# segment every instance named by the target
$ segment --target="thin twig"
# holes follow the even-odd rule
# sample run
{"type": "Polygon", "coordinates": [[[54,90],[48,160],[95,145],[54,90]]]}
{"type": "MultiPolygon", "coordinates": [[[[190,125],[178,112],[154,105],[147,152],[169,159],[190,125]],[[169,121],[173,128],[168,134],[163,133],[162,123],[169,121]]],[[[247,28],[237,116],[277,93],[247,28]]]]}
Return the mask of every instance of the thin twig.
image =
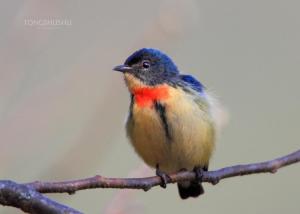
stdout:
{"type": "MultiPolygon", "coordinates": [[[[98,188],[113,188],[142,189],[146,191],[153,187],[161,184],[161,179],[157,176],[142,178],[108,178],[98,175],[93,177],[84,179],[59,182],[45,182],[37,181],[32,183],[22,184],[18,184],[12,181],[0,180],[0,204],[19,208],[25,212],[50,214],[55,213],[70,213],[79,214],[80,212],[51,200],[39,193],[67,193],[72,194],[79,190],[98,188]]],[[[288,155],[272,160],[258,163],[226,167],[215,171],[203,172],[202,182],[208,182],[214,184],[218,183],[221,180],[226,178],[244,175],[271,172],[269,173],[274,173],[281,168],[295,163],[300,161],[300,150],[299,150],[288,155]]],[[[187,171],[175,173],[170,175],[170,179],[167,183],[174,183],[184,181],[190,181],[195,179],[195,172],[187,171]]]]}
{"type": "MultiPolygon", "coordinates": [[[[42,182],[38,181],[31,183],[27,184],[39,192],[44,193],[67,193],[72,194],[79,190],[89,189],[96,188],[113,188],[142,189],[146,191],[153,187],[161,184],[161,179],[157,176],[142,178],[108,178],[99,175],[84,179],[75,180],[59,182],[42,182]]],[[[241,165],[237,165],[220,169],[215,171],[203,172],[202,182],[208,182],[214,184],[218,183],[222,179],[231,177],[251,174],[264,173],[275,173],[279,168],[293,164],[300,161],[300,150],[299,150],[288,155],[269,161],[251,164],[241,165]]],[[[167,183],[173,183],[195,179],[195,172],[185,171],[176,173],[170,175],[170,179],[167,183]]]]}

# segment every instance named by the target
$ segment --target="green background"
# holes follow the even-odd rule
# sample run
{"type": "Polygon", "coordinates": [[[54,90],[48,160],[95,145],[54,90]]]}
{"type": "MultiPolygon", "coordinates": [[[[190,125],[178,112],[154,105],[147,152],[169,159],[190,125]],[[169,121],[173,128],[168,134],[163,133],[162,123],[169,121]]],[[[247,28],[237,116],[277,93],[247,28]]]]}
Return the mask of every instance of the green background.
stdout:
{"type": "MultiPolygon", "coordinates": [[[[99,174],[111,177],[127,177],[151,175],[155,172],[145,169],[125,137],[124,123],[129,103],[129,96],[121,75],[111,70],[114,66],[122,63],[133,51],[142,47],[153,47],[161,49],[170,55],[181,70],[194,75],[215,93],[229,113],[229,120],[220,137],[210,168],[216,169],[230,165],[268,160],[299,149],[300,92],[300,24],[299,1],[260,0],[246,1],[237,0],[183,1],[178,0],[160,1],[102,1],[58,0],[39,1],[30,0],[26,1],[1,1],[0,40],[0,178],[24,182],[39,180],[55,181],[87,177],[99,174]],[[27,25],[25,20],[55,19],[72,21],[70,25],[55,26],[27,25]]],[[[166,190],[157,187],[146,193],[142,191],[121,191],[110,189],[82,190],[74,195],[52,193],[49,197],[87,213],[245,213],[299,213],[300,175],[300,164],[282,169],[275,175],[264,174],[227,179],[214,186],[205,183],[206,194],[199,199],[183,201],[178,197],[176,185],[169,185],[166,190]]],[[[0,213],[20,213],[17,209],[0,206],[0,213]]]]}

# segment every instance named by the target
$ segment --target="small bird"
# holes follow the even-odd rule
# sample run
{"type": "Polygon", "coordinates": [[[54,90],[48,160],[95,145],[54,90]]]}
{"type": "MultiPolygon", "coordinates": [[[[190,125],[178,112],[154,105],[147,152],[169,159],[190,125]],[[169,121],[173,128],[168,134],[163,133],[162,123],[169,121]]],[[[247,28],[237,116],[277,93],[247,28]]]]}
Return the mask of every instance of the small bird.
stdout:
{"type": "Polygon", "coordinates": [[[142,48],[131,55],[127,58],[124,64],[115,67],[112,69],[123,73],[125,81],[130,93],[131,101],[126,126],[127,135],[136,152],[144,161],[149,166],[156,168],[156,174],[161,177],[162,182],[161,186],[165,188],[169,178],[168,174],[184,170],[194,170],[196,174],[196,180],[178,183],[179,194],[182,199],[186,199],[190,197],[197,197],[205,192],[201,184],[201,177],[203,172],[208,170],[209,161],[214,149],[217,129],[217,125],[215,113],[215,99],[208,93],[206,89],[197,79],[190,75],[180,73],[179,70],[172,60],[164,53],[159,50],[150,48],[142,48]]]}

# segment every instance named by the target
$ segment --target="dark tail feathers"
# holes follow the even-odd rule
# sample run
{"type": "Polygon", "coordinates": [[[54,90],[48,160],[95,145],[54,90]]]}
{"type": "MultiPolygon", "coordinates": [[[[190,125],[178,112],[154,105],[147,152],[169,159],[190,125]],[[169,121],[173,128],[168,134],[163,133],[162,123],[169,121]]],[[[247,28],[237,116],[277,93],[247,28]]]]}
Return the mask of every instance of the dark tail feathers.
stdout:
{"type": "Polygon", "coordinates": [[[203,187],[201,183],[193,182],[192,182],[188,185],[184,185],[179,183],[177,184],[178,186],[179,194],[182,199],[186,199],[190,197],[194,197],[195,198],[204,193],[204,191],[203,187]]]}

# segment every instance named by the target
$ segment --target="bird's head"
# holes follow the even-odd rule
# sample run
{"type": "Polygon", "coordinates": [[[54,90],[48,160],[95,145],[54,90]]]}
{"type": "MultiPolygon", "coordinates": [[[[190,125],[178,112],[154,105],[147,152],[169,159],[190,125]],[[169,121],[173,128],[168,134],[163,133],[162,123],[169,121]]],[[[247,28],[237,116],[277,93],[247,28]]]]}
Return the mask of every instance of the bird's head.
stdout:
{"type": "Polygon", "coordinates": [[[156,49],[144,48],[135,52],[128,57],[123,65],[116,66],[113,70],[118,71],[124,73],[126,82],[130,90],[132,87],[145,86],[154,86],[163,84],[168,82],[178,75],[178,70],[176,66],[171,59],[164,53],[156,49]]]}

